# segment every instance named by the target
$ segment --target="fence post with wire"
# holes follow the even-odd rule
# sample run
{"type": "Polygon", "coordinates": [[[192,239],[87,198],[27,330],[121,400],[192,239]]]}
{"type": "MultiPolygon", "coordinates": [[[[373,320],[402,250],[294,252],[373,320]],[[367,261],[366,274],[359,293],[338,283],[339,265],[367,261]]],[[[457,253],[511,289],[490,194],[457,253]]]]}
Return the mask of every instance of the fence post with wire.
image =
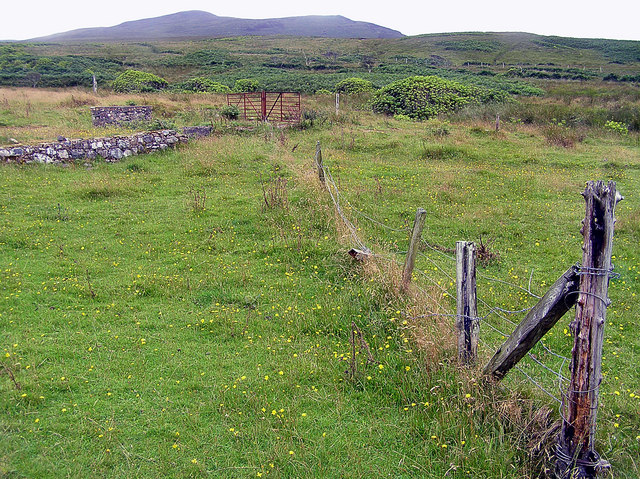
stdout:
{"type": "MultiPolygon", "coordinates": [[[[479,343],[494,354],[483,370],[484,375],[495,380],[502,380],[510,370],[515,369],[521,373],[534,385],[559,404],[562,425],[555,449],[555,474],[558,479],[592,479],[611,465],[595,451],[595,434],[600,385],[602,381],[601,362],[606,310],[610,303],[607,295],[610,278],[617,277],[611,263],[616,204],[624,198],[616,191],[616,182],[589,181],[583,194],[587,206],[582,228],[583,244],[582,263],[569,267],[541,297],[531,292],[532,272],[527,288],[477,272],[480,279],[513,287],[538,301],[533,307],[509,310],[490,304],[476,293],[475,243],[460,241],[456,243],[456,258],[450,255],[454,250],[419,239],[427,212],[418,208],[408,251],[400,254],[407,254],[403,276],[403,289],[408,288],[413,271],[439,289],[442,296],[456,299],[456,314],[449,314],[450,306],[436,301],[438,311],[415,316],[402,312],[405,317],[414,319],[439,316],[454,317],[458,336],[458,355],[462,364],[474,363],[479,343]],[[544,341],[544,336],[575,305],[575,319],[570,325],[573,347],[570,358],[554,352],[544,341]],[[557,378],[562,399],[553,394],[533,377],[529,368],[538,366],[557,378]],[[416,256],[426,259],[435,271],[445,276],[452,286],[456,282],[455,294],[424,271],[414,267],[416,256]],[[455,277],[433,258],[419,251],[420,244],[455,264],[455,277]],[[500,335],[502,344],[497,348],[479,336],[480,324],[490,333],[500,335]],[[557,371],[540,360],[541,356],[531,351],[538,345],[545,356],[561,363],[557,371]],[[504,327],[489,320],[489,316],[513,326],[512,334],[504,333],[504,327]],[[510,320],[507,315],[527,313],[519,324],[510,320]],[[533,362],[522,367],[518,363],[525,358],[533,362]],[[568,363],[570,375],[561,372],[568,363]],[[484,309],[483,314],[478,314],[478,303],[484,309]]],[[[365,246],[358,234],[359,229],[346,217],[342,203],[351,211],[380,228],[405,233],[407,229],[393,228],[356,209],[341,195],[329,169],[322,164],[319,141],[316,150],[316,164],[322,182],[327,188],[337,212],[351,234],[356,246],[348,253],[358,260],[377,258],[400,265],[394,256],[374,253],[365,246]]],[[[417,289],[427,294],[426,290],[416,284],[417,289]]]]}
{"type": "Polygon", "coordinates": [[[480,324],[477,312],[476,271],[476,248],[474,242],[458,241],[456,245],[456,269],[457,303],[456,329],[458,336],[458,358],[462,364],[472,364],[476,359],[480,324]]]}
{"type": "Polygon", "coordinates": [[[595,450],[595,434],[600,385],[602,381],[601,366],[604,328],[606,320],[606,309],[611,304],[607,295],[610,278],[614,275],[611,261],[615,216],[615,206],[623,197],[617,192],[615,182],[611,181],[606,185],[602,181],[588,182],[583,195],[586,202],[586,211],[582,231],[584,241],[582,263],[575,319],[571,324],[574,341],[570,370],[571,378],[567,392],[563,397],[563,423],[557,449],[556,476],[562,479],[575,477],[586,478],[595,478],[600,471],[610,468],[609,463],[601,458],[595,450]]]}
{"type": "Polygon", "coordinates": [[[406,292],[408,289],[411,281],[417,254],[419,250],[421,236],[426,217],[426,211],[422,208],[418,208],[415,219],[412,231],[408,250],[403,270],[402,283],[402,290],[406,292]]]}

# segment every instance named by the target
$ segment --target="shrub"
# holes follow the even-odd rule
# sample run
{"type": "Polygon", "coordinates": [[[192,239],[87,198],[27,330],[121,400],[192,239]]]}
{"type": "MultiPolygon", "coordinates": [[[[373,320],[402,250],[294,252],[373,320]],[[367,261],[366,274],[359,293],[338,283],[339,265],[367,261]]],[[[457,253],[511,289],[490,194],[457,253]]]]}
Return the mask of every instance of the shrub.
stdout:
{"type": "Polygon", "coordinates": [[[303,129],[307,129],[317,125],[321,126],[326,122],[328,118],[326,113],[312,109],[307,110],[303,110],[301,113],[301,119],[298,128],[303,129]]]}
{"type": "Polygon", "coordinates": [[[235,120],[239,119],[240,111],[237,106],[233,105],[226,105],[220,109],[220,113],[222,117],[228,120],[235,120]]]}
{"type": "Polygon", "coordinates": [[[628,134],[628,128],[624,123],[611,120],[610,120],[605,123],[604,128],[609,131],[612,132],[622,135],[624,135],[628,134]]]}
{"type": "Polygon", "coordinates": [[[335,87],[336,92],[350,94],[364,93],[365,92],[373,91],[374,89],[373,83],[371,81],[355,77],[351,77],[353,78],[348,78],[337,83],[335,87]]]}
{"type": "Polygon", "coordinates": [[[373,104],[374,112],[390,115],[404,114],[414,119],[422,120],[430,118],[440,113],[457,110],[467,104],[480,100],[480,90],[476,87],[469,86],[435,76],[415,76],[394,82],[382,88],[374,95],[373,104]]]}
{"type": "Polygon", "coordinates": [[[324,89],[320,89],[315,92],[316,95],[331,95],[333,94],[330,90],[324,89]]]}
{"type": "Polygon", "coordinates": [[[231,90],[228,86],[205,77],[197,77],[185,81],[177,86],[181,90],[195,92],[220,93],[229,93],[231,90]]]}
{"type": "Polygon", "coordinates": [[[161,90],[168,86],[168,82],[162,78],[150,73],[134,70],[127,70],[121,74],[113,81],[112,86],[113,90],[120,93],[137,92],[149,92],[161,90]]]}
{"type": "Polygon", "coordinates": [[[260,86],[258,80],[252,79],[237,79],[234,86],[234,91],[239,92],[254,92],[259,90],[260,86]]]}

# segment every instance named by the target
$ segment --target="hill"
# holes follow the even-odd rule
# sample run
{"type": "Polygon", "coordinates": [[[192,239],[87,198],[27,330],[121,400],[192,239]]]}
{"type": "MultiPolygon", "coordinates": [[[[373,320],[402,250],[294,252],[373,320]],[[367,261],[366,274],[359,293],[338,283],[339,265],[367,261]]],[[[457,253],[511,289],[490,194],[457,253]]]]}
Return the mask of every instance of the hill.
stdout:
{"type": "Polygon", "coordinates": [[[84,28],[38,38],[33,40],[62,42],[73,41],[126,41],[179,39],[217,37],[282,35],[339,38],[398,38],[404,36],[400,32],[370,23],[354,21],[342,16],[305,16],[265,19],[245,19],[219,16],[203,11],[187,11],[158,17],[126,22],[112,27],[84,28]]]}
{"type": "Polygon", "coordinates": [[[253,78],[258,80],[261,88],[276,91],[286,90],[312,93],[322,89],[332,90],[338,81],[355,76],[371,80],[377,88],[410,75],[437,75],[466,81],[471,77],[476,83],[509,85],[524,80],[539,83],[549,80],[598,81],[640,83],[640,42],[600,39],[585,39],[538,35],[518,32],[476,33],[433,34],[396,38],[324,38],[320,37],[252,36],[192,39],[129,41],[75,41],[9,42],[0,44],[0,85],[50,87],[91,86],[91,72],[95,73],[100,87],[106,87],[123,71],[129,69],[143,70],[161,76],[174,85],[194,77],[205,77],[232,87],[237,79],[253,78]]]}

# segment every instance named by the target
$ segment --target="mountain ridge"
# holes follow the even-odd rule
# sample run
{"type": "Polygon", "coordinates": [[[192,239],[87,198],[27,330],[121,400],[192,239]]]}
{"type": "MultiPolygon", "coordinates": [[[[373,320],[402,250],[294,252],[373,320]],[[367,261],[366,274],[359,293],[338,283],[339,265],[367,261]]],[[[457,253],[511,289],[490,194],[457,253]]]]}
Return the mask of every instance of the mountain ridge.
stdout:
{"type": "Polygon", "coordinates": [[[113,26],[107,27],[82,28],[31,39],[26,41],[51,41],[62,42],[85,41],[113,41],[160,40],[217,37],[250,36],[266,36],[277,35],[334,38],[401,38],[405,36],[398,31],[368,22],[355,21],[340,15],[316,15],[261,19],[248,19],[218,16],[201,10],[191,10],[161,16],[129,21],[113,26]]]}

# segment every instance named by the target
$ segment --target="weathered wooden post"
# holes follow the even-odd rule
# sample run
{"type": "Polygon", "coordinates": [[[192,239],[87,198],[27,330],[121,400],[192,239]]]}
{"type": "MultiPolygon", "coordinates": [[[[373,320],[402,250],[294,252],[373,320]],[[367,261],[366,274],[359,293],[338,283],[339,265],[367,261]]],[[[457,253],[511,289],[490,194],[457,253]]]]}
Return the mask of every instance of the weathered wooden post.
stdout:
{"type": "Polygon", "coordinates": [[[555,282],[539,302],[532,308],[510,336],[496,352],[484,369],[484,373],[494,379],[499,380],[503,378],[511,368],[515,366],[576,302],[579,283],[579,275],[577,266],[572,266],[555,282]]]}
{"type": "Polygon", "coordinates": [[[323,163],[321,147],[320,141],[317,141],[316,147],[315,160],[316,166],[318,170],[318,174],[320,182],[324,185],[325,183],[325,177],[323,163]]]}
{"type": "Polygon", "coordinates": [[[97,94],[98,90],[97,82],[95,74],[92,74],[92,86],[94,94],[97,94]]]}
{"type": "Polygon", "coordinates": [[[500,116],[498,113],[496,116],[495,129],[495,131],[498,132],[500,131],[500,116]]]}
{"type": "Polygon", "coordinates": [[[415,263],[415,259],[419,249],[420,240],[426,217],[426,211],[422,208],[418,208],[416,214],[407,254],[403,270],[402,283],[402,289],[404,292],[408,291],[409,284],[410,284],[415,263]]]}
{"type": "Polygon", "coordinates": [[[458,335],[458,358],[464,364],[469,364],[475,361],[477,354],[477,348],[479,332],[479,324],[477,316],[476,277],[476,250],[474,242],[457,241],[456,246],[456,271],[457,293],[457,305],[456,328],[458,335]]]}
{"type": "Polygon", "coordinates": [[[340,114],[339,113],[340,99],[340,92],[336,92],[335,101],[335,107],[336,115],[340,114]]]}
{"type": "Polygon", "coordinates": [[[570,368],[571,376],[569,387],[563,401],[563,422],[557,449],[556,478],[595,478],[598,473],[610,467],[608,462],[601,459],[595,450],[595,435],[599,390],[602,379],[601,368],[603,335],[606,317],[606,309],[610,302],[607,295],[609,282],[612,272],[611,258],[615,218],[614,213],[616,205],[622,198],[616,190],[616,182],[610,181],[606,186],[603,181],[593,182],[589,181],[583,194],[586,202],[586,213],[582,229],[584,239],[582,265],[580,269],[580,284],[575,319],[571,324],[574,343],[570,368]]]}

